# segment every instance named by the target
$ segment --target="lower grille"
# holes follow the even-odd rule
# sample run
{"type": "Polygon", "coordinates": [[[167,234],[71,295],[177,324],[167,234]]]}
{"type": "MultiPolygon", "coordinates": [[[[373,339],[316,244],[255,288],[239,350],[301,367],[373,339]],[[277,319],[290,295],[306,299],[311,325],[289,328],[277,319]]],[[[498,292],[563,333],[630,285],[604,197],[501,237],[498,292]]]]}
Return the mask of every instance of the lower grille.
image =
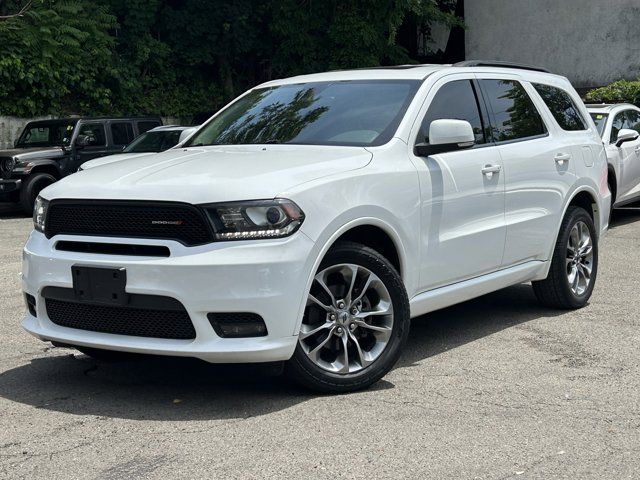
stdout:
{"type": "Polygon", "coordinates": [[[88,304],[49,298],[45,298],[45,302],[48,317],[53,323],[65,327],[103,333],[166,339],[194,339],[196,335],[193,325],[186,311],[179,302],[175,301],[179,308],[174,310],[164,309],[152,309],[124,306],[119,306],[88,304]]]}

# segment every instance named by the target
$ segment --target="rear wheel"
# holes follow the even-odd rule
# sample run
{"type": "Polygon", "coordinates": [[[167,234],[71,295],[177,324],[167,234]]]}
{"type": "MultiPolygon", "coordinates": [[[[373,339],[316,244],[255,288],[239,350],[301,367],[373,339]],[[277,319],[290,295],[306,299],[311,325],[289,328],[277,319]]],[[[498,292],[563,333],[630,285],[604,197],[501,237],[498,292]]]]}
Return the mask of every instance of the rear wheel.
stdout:
{"type": "Polygon", "coordinates": [[[32,215],[36,198],[40,192],[42,190],[56,181],[55,177],[46,173],[38,173],[31,175],[24,180],[20,193],[20,203],[23,210],[27,215],[32,215]]]}
{"type": "Polygon", "coordinates": [[[583,208],[572,206],[568,210],[562,223],[556,244],[548,276],[545,280],[533,282],[533,289],[539,301],[545,305],[556,308],[574,309],[584,307],[592,294],[596,278],[598,263],[598,248],[596,231],[592,218],[583,208]]]}
{"type": "Polygon", "coordinates": [[[321,392],[346,392],[365,388],[382,378],[396,363],[408,335],[410,320],[409,305],[406,292],[399,274],[387,260],[375,251],[358,243],[344,242],[331,249],[320,266],[309,293],[296,350],[286,369],[290,377],[305,387],[321,392]]]}

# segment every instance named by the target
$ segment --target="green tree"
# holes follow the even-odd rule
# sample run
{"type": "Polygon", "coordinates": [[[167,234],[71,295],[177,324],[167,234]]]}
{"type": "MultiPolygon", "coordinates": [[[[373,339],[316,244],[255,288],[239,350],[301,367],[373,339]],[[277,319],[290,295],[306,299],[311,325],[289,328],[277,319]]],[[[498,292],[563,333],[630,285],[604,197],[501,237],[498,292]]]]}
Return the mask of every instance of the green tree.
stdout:
{"type": "Polygon", "coordinates": [[[40,115],[48,113],[93,111],[108,112],[113,101],[109,90],[104,83],[117,73],[112,69],[113,38],[108,32],[115,27],[115,17],[109,13],[106,7],[76,0],[58,1],[37,0],[22,16],[12,17],[0,22],[0,113],[7,115],[40,115]]]}

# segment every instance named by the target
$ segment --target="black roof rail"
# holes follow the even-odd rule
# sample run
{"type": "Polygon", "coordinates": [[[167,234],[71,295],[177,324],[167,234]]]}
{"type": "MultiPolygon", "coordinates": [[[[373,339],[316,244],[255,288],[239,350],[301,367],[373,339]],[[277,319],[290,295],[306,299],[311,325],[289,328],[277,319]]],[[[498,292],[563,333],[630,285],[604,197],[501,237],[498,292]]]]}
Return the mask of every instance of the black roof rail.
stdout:
{"type": "Polygon", "coordinates": [[[544,68],[525,64],[515,63],[503,61],[496,61],[474,60],[468,60],[455,63],[453,66],[460,67],[495,67],[508,68],[528,70],[542,72],[547,73],[551,73],[550,71],[544,68]]]}

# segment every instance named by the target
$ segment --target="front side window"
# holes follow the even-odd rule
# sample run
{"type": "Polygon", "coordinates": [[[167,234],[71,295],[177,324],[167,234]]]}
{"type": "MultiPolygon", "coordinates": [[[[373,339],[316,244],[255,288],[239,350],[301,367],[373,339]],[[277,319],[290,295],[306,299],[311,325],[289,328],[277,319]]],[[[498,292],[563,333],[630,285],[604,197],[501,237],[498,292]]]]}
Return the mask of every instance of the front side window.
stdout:
{"type": "Polygon", "coordinates": [[[94,123],[96,124],[81,124],[79,134],[88,137],[88,146],[93,146],[97,147],[106,145],[106,139],[104,126],[101,124],[94,123]]]}
{"type": "Polygon", "coordinates": [[[62,121],[60,122],[37,122],[27,124],[18,141],[16,146],[19,148],[40,147],[63,146],[69,146],[76,121],[62,121]]]}
{"type": "Polygon", "coordinates": [[[184,145],[197,146],[223,144],[264,144],[268,143],[322,145],[371,146],[384,144],[392,138],[402,118],[420,83],[412,80],[363,80],[302,83],[255,89],[238,100],[211,120],[184,145]]]}
{"type": "Polygon", "coordinates": [[[532,84],[541,97],[562,129],[568,131],[572,131],[587,130],[587,127],[578,109],[569,94],[562,89],[547,85],[539,84],[532,84]]]}
{"type": "Polygon", "coordinates": [[[139,153],[160,152],[173,147],[179,142],[181,131],[149,131],[139,136],[122,151],[125,153],[139,153]]]}
{"type": "Polygon", "coordinates": [[[470,80],[459,80],[449,82],[439,89],[430,104],[426,114],[422,122],[417,142],[420,143],[429,143],[429,127],[434,120],[445,119],[451,119],[464,120],[470,123],[474,132],[476,144],[482,144],[486,143],[483,121],[480,112],[476,95],[470,80]]]}
{"type": "Polygon", "coordinates": [[[625,128],[632,129],[640,133],[640,112],[633,110],[626,110],[626,114],[627,122],[625,128]]]}
{"type": "Polygon", "coordinates": [[[627,119],[624,111],[620,113],[616,114],[612,122],[612,127],[610,137],[610,143],[616,143],[618,136],[619,130],[626,128],[627,119]]]}
{"type": "Polygon", "coordinates": [[[601,137],[602,137],[608,116],[608,114],[591,112],[590,115],[594,122],[596,126],[598,132],[601,137]]]}
{"type": "Polygon", "coordinates": [[[523,87],[519,82],[510,80],[480,80],[487,100],[493,113],[493,120],[492,130],[494,139],[498,142],[520,140],[543,135],[547,132],[541,117],[533,102],[523,87]]]}
{"type": "Polygon", "coordinates": [[[113,143],[115,145],[121,146],[129,144],[134,138],[133,127],[130,122],[119,122],[115,123],[111,123],[110,127],[113,143]]]}

